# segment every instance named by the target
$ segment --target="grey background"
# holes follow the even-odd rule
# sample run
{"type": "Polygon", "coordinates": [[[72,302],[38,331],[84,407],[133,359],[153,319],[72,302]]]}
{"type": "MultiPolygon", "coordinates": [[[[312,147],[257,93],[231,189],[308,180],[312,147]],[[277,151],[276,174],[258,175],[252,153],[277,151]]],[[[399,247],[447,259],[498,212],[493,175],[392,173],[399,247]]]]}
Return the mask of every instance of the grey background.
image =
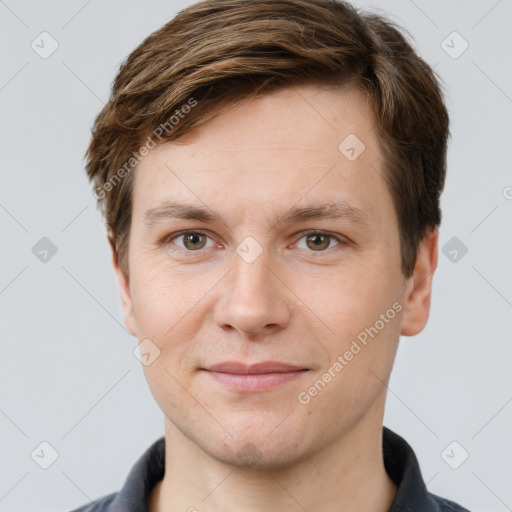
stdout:
{"type": "MultiPolygon", "coordinates": [[[[1,334],[0,371],[0,511],[65,511],[120,489],[130,468],[147,447],[164,433],[163,417],[147,386],[140,363],[132,353],[138,342],[124,328],[117,288],[108,253],[102,222],[83,170],[83,157],[93,120],[108,97],[110,85],[122,60],[150,33],[174,16],[189,1],[45,1],[0,0],[0,130],[2,186],[0,190],[1,253],[0,282],[1,334]],[[42,59],[30,46],[42,31],[48,31],[60,46],[48,59],[42,59]],[[48,469],[42,469],[30,455],[45,440],[60,454],[48,469]],[[31,249],[43,237],[48,237],[59,251],[44,264],[31,249]]],[[[511,325],[512,313],[512,178],[510,155],[512,124],[511,22],[512,1],[389,1],[355,3],[359,6],[379,7],[410,31],[420,52],[444,79],[452,124],[448,177],[442,203],[444,213],[440,239],[442,248],[455,236],[469,251],[455,262],[441,252],[435,280],[431,318],[425,331],[413,338],[402,338],[390,385],[384,424],[403,436],[416,451],[428,489],[480,512],[512,510],[512,346],[511,325]],[[452,469],[440,455],[453,440],[458,443],[450,458],[458,461],[464,448],[470,456],[458,469],[452,469]],[[463,44],[456,31],[470,44],[467,50],[455,59],[463,44]]]]}

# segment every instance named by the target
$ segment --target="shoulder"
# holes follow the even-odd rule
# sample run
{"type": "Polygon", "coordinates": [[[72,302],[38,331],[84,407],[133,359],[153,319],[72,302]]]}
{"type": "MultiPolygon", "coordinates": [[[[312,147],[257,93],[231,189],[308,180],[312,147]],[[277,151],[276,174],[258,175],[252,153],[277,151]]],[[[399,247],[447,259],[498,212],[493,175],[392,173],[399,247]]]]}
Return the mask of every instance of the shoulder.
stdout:
{"type": "Polygon", "coordinates": [[[117,495],[118,493],[116,492],[102,497],[78,508],[72,510],[71,512],[109,512],[110,505],[113,500],[117,495]]]}
{"type": "Polygon", "coordinates": [[[120,491],[105,495],[99,498],[71,511],[72,512],[142,512],[147,510],[147,503],[152,490],[159,481],[162,480],[165,472],[165,438],[161,437],[152,444],[139,458],[130,471],[120,491]]]}
{"type": "Polygon", "coordinates": [[[436,511],[443,512],[470,512],[469,510],[454,502],[436,495],[429,493],[429,496],[433,502],[437,505],[436,511]]]}

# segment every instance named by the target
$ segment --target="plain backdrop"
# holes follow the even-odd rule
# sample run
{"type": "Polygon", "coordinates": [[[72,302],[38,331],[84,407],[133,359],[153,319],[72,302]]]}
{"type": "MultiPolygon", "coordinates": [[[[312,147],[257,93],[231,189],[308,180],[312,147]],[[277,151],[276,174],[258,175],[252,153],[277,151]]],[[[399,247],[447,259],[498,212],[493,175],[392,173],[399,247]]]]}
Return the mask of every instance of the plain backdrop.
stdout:
{"type": "MultiPolygon", "coordinates": [[[[0,0],[0,166],[2,177],[0,192],[1,250],[0,281],[1,335],[0,370],[0,511],[66,511],[104,495],[119,490],[136,459],[164,432],[163,416],[149,390],[139,361],[132,354],[138,342],[124,329],[117,286],[111,266],[103,225],[83,169],[83,154],[89,141],[91,124],[106,100],[120,63],[148,35],[172,18],[188,1],[81,0],[49,1],[0,0]],[[40,54],[58,44],[56,50],[45,59],[40,54]],[[53,457],[57,459],[45,470],[40,466],[53,457]]],[[[386,12],[409,31],[419,52],[443,78],[451,120],[448,174],[442,205],[439,266],[434,281],[432,310],[428,326],[418,337],[402,337],[389,388],[384,424],[405,438],[416,452],[428,489],[478,512],[512,511],[512,332],[512,176],[510,158],[512,123],[512,2],[508,0],[454,1],[388,0],[379,2],[356,2],[357,6],[386,12]]]]}

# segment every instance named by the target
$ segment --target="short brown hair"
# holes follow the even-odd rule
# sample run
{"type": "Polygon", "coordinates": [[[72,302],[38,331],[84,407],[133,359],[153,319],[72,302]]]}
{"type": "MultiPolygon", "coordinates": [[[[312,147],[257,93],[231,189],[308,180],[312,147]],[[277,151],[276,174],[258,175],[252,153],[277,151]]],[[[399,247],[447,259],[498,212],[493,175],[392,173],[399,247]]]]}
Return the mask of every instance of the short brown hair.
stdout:
{"type": "Polygon", "coordinates": [[[133,174],[130,170],[136,166],[142,146],[158,133],[158,143],[173,140],[244,99],[275,88],[305,84],[352,85],[366,93],[376,119],[379,138],[384,153],[385,178],[395,206],[399,226],[403,273],[406,278],[413,273],[418,246],[428,229],[438,226],[441,219],[439,200],[444,184],[446,168],[446,146],[449,133],[449,120],[437,75],[425,61],[419,57],[394,23],[378,15],[359,11],[346,2],[338,0],[205,0],[192,5],[145,39],[122,64],[114,82],[110,99],[95,120],[91,141],[86,153],[86,171],[95,188],[96,194],[120,268],[128,276],[127,256],[131,221],[133,174]]]}

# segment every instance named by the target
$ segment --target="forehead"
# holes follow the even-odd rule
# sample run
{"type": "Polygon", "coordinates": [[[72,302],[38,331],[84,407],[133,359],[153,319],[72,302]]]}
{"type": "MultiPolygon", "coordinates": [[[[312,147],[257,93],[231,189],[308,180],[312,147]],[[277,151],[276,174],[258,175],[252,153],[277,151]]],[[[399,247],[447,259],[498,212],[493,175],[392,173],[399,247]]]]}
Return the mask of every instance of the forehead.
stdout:
{"type": "MultiPolygon", "coordinates": [[[[188,132],[177,140],[168,143],[175,146],[186,145],[196,151],[209,146],[220,148],[225,152],[238,153],[241,149],[259,151],[262,145],[267,146],[263,149],[266,154],[273,146],[277,149],[298,150],[321,153],[334,149],[335,153],[339,152],[338,144],[351,134],[356,135],[370,150],[373,143],[375,119],[365,93],[357,89],[345,86],[307,85],[280,88],[255,98],[250,98],[229,108],[206,123],[188,132]]],[[[208,157],[216,161],[217,154],[213,154],[208,157]]]]}
{"type": "Polygon", "coordinates": [[[316,199],[330,201],[342,200],[375,216],[382,206],[389,206],[390,198],[383,179],[382,154],[374,126],[375,120],[364,94],[354,89],[310,86],[281,89],[240,103],[186,134],[178,140],[159,144],[142,160],[135,171],[133,197],[133,214],[142,220],[147,211],[173,199],[191,200],[199,206],[211,206],[228,211],[230,207],[251,210],[255,216],[263,204],[272,209],[278,204],[284,208],[304,199],[314,203],[316,199]]]}

